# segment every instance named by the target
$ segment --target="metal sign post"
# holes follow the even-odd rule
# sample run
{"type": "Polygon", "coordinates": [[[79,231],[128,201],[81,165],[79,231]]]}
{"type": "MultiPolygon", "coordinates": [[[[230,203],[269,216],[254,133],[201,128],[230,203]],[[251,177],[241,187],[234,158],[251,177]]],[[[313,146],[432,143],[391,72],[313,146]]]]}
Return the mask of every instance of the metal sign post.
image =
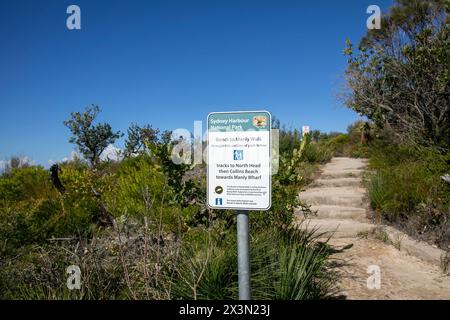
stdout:
{"type": "Polygon", "coordinates": [[[261,211],[269,210],[271,206],[271,141],[271,129],[272,117],[268,111],[245,111],[241,112],[213,112],[208,115],[207,123],[208,127],[207,141],[207,203],[210,208],[224,210],[235,210],[237,217],[237,243],[238,265],[239,299],[244,300],[251,300],[250,271],[249,215],[250,210],[261,211]]]}
{"type": "Polygon", "coordinates": [[[251,300],[250,278],[251,270],[250,272],[249,239],[249,220],[248,211],[240,210],[236,210],[237,218],[237,243],[238,265],[239,300],[251,300]]]}

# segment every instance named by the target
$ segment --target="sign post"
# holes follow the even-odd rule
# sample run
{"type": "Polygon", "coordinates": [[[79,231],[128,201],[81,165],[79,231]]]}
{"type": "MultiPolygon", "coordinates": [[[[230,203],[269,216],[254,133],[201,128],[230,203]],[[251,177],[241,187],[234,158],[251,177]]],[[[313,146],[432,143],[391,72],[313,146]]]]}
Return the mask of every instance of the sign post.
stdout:
{"type": "Polygon", "coordinates": [[[208,131],[207,168],[207,200],[209,208],[235,210],[237,217],[237,242],[239,285],[239,299],[248,301],[251,297],[250,275],[249,232],[249,210],[261,211],[269,210],[271,206],[271,114],[266,111],[255,111],[253,112],[218,112],[209,114],[207,122],[208,131]]]}
{"type": "Polygon", "coordinates": [[[249,218],[248,211],[240,210],[236,210],[237,218],[237,230],[238,272],[239,294],[239,300],[250,300],[251,296],[251,290],[250,281],[251,273],[250,269],[249,244],[249,218]]]}

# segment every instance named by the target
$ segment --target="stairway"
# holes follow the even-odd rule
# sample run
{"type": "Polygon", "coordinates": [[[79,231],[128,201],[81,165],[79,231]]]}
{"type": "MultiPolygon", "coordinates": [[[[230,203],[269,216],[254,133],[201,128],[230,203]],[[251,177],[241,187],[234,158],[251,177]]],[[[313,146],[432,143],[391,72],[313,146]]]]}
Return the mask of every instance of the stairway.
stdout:
{"type": "MultiPolygon", "coordinates": [[[[306,191],[301,192],[299,196],[302,201],[311,206],[311,210],[318,214],[303,222],[302,227],[318,229],[320,233],[325,233],[327,236],[333,234],[333,238],[348,238],[357,236],[358,233],[370,230],[374,227],[367,219],[367,209],[365,205],[366,190],[362,186],[362,175],[367,164],[367,160],[341,157],[336,157],[323,167],[321,175],[306,191]]],[[[300,223],[303,219],[302,212],[297,212],[300,223]]]]}

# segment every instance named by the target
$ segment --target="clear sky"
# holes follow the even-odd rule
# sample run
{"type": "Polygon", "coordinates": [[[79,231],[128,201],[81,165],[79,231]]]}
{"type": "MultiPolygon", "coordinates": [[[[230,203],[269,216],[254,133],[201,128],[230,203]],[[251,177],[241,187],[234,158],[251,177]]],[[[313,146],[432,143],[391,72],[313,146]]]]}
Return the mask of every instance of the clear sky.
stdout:
{"type": "MultiPolygon", "coordinates": [[[[349,123],[357,119],[357,115],[344,108],[336,96],[342,88],[346,59],[342,52],[347,37],[356,43],[366,31],[367,7],[376,3],[386,12],[393,0],[364,0],[256,1],[245,0],[201,1],[71,0],[42,0],[38,1],[0,0],[0,161],[15,155],[26,156],[47,167],[49,160],[60,161],[75,148],[68,143],[69,131],[62,124],[72,111],[81,111],[89,104],[98,104],[103,110],[99,121],[108,121],[115,129],[125,132],[131,121],[169,130],[184,128],[193,130],[193,120],[204,120],[210,111],[267,109],[287,125],[298,128],[305,124],[324,131],[344,131],[349,123]],[[67,8],[71,3],[81,7],[81,30],[66,29],[67,8]]],[[[123,146],[123,139],[116,144],[123,146]]]]}

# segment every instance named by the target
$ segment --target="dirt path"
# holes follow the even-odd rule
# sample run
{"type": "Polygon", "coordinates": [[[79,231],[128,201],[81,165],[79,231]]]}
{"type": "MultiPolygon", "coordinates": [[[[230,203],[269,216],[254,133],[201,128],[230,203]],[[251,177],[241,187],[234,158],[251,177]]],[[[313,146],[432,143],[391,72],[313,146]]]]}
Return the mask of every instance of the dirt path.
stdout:
{"type": "Polygon", "coordinates": [[[363,173],[367,164],[366,160],[347,158],[333,158],[331,162],[324,166],[320,177],[305,191],[300,193],[300,198],[312,206],[312,210],[317,210],[317,215],[303,222],[302,213],[297,214],[302,227],[306,226],[319,228],[320,232],[326,232],[334,235],[330,241],[334,247],[341,248],[354,245],[348,249],[332,256],[340,261],[346,261],[338,270],[342,277],[339,284],[341,293],[349,299],[450,299],[450,277],[444,275],[439,268],[442,251],[425,243],[415,241],[399,231],[391,227],[376,225],[367,219],[368,205],[366,191],[361,182],[363,173]],[[379,270],[380,285],[377,289],[377,270],[379,270]]]}

